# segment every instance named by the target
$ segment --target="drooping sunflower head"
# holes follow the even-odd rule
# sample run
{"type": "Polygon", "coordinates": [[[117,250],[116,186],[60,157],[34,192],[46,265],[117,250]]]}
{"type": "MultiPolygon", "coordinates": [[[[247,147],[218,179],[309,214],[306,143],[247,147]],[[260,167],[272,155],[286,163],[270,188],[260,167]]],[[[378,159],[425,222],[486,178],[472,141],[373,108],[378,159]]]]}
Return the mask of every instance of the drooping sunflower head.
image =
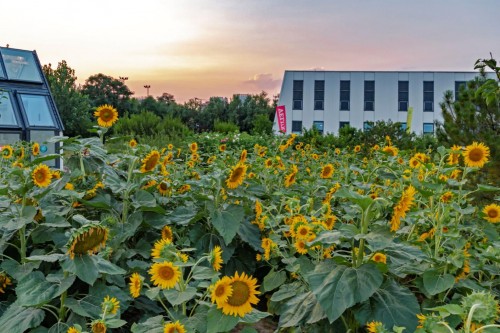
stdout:
{"type": "Polygon", "coordinates": [[[91,323],[91,327],[92,333],[106,333],[107,327],[104,321],[100,320],[96,320],[91,323]]]}
{"type": "Polygon", "coordinates": [[[492,223],[499,223],[500,221],[500,205],[494,204],[490,204],[483,209],[483,213],[485,214],[484,219],[492,223]]]}
{"type": "Polygon", "coordinates": [[[215,246],[211,252],[210,251],[209,258],[210,264],[211,264],[214,270],[218,272],[222,267],[223,262],[222,255],[222,251],[220,246],[215,246]]]}
{"type": "Polygon", "coordinates": [[[72,326],[70,327],[69,327],[66,333],[81,333],[81,329],[80,331],[76,326],[72,326]]]}
{"type": "Polygon", "coordinates": [[[142,160],[142,164],[140,170],[142,172],[149,172],[153,170],[156,166],[160,158],[160,154],[157,150],[153,150],[142,160]]]}
{"type": "Polygon", "coordinates": [[[139,297],[142,288],[143,278],[137,273],[133,273],[130,278],[129,286],[129,290],[132,297],[135,298],[139,297]]]}
{"type": "Polygon", "coordinates": [[[372,333],[380,333],[385,332],[385,329],[382,323],[381,322],[377,322],[373,321],[369,323],[367,323],[366,328],[367,328],[367,332],[372,333]]]}
{"type": "Polygon", "coordinates": [[[372,260],[378,263],[386,263],[386,255],[385,255],[382,253],[378,252],[373,255],[372,260]]]}
{"type": "Polygon", "coordinates": [[[151,280],[155,286],[159,286],[163,289],[171,289],[177,284],[180,279],[180,272],[179,268],[172,263],[173,262],[164,262],[154,263],[151,267],[149,271],[148,271],[151,276],[151,280]]]}
{"type": "Polygon", "coordinates": [[[334,170],[334,168],[332,164],[328,164],[324,166],[323,167],[321,171],[320,176],[323,179],[328,179],[332,177],[334,170]]]}
{"type": "Polygon", "coordinates": [[[240,276],[237,271],[231,279],[230,285],[233,293],[228,297],[226,302],[224,302],[219,306],[224,314],[243,317],[248,313],[252,311],[252,304],[257,304],[259,300],[256,296],[261,293],[257,290],[256,279],[243,273],[240,276]]]}
{"type": "Polygon", "coordinates": [[[170,226],[166,225],[162,228],[161,235],[162,235],[162,239],[172,242],[173,242],[173,232],[170,226]]]}
{"type": "Polygon", "coordinates": [[[118,112],[113,106],[105,104],[98,107],[94,113],[94,114],[97,118],[98,125],[102,127],[111,127],[118,119],[118,112]]]}
{"type": "Polygon", "coordinates": [[[101,304],[102,312],[106,314],[116,314],[120,307],[119,301],[114,297],[110,297],[110,295],[106,296],[101,304]]]}
{"type": "Polygon", "coordinates": [[[33,142],[32,149],[32,155],[35,156],[39,155],[40,151],[40,146],[36,141],[34,144],[33,142]]]}
{"type": "Polygon", "coordinates": [[[5,159],[10,159],[13,155],[13,149],[10,145],[6,145],[1,148],[2,157],[5,159]]]}
{"type": "Polygon", "coordinates": [[[185,333],[186,331],[185,327],[178,321],[174,322],[172,322],[165,324],[164,328],[163,333],[185,333]]]}
{"type": "Polygon", "coordinates": [[[100,225],[94,224],[88,224],[81,227],[72,234],[68,243],[69,247],[68,253],[71,259],[74,259],[75,254],[80,256],[86,254],[92,254],[97,252],[100,248],[104,247],[109,233],[107,228],[100,225]]]}
{"type": "Polygon", "coordinates": [[[137,141],[135,139],[131,139],[128,144],[129,144],[129,147],[134,148],[137,146],[137,141]]]}
{"type": "Polygon", "coordinates": [[[52,177],[52,174],[49,167],[44,164],[40,164],[33,170],[32,174],[32,178],[35,185],[39,187],[46,187],[50,185],[52,177]]]}
{"type": "Polygon", "coordinates": [[[226,181],[226,184],[228,188],[234,189],[236,188],[243,183],[246,173],[247,169],[246,165],[242,163],[238,163],[237,165],[232,168],[231,173],[229,177],[226,181]]]}
{"type": "Polygon", "coordinates": [[[198,149],[198,144],[195,142],[194,142],[190,144],[189,147],[189,148],[192,153],[196,153],[198,149]]]}
{"type": "Polygon", "coordinates": [[[155,243],[151,253],[152,258],[157,259],[163,258],[164,259],[171,258],[171,254],[175,252],[176,251],[173,251],[175,248],[171,241],[172,240],[162,238],[156,242],[155,243]]]}
{"type": "Polygon", "coordinates": [[[473,144],[467,146],[463,154],[464,156],[464,162],[467,167],[477,167],[482,168],[487,161],[490,155],[490,150],[487,146],[482,143],[473,142],[473,144]]]}

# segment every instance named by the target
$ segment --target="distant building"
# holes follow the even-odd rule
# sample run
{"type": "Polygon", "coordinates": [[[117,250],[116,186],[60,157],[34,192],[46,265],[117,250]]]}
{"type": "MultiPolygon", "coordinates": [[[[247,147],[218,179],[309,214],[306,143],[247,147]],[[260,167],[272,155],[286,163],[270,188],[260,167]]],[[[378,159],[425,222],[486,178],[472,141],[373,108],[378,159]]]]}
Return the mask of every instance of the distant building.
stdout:
{"type": "MultiPolygon", "coordinates": [[[[478,72],[393,72],[383,71],[379,72],[347,71],[285,71],[278,105],[284,105],[286,109],[286,133],[300,133],[303,128],[309,129],[314,126],[322,133],[332,133],[337,134],[340,128],[348,125],[355,128],[364,129],[370,126],[370,122],[385,121],[399,122],[404,129],[407,123],[407,112],[410,106],[413,110],[411,130],[418,134],[435,132],[435,120],[442,121],[442,114],[439,103],[443,101],[444,92],[448,90],[454,91],[455,97],[460,86],[473,79],[477,76],[478,72]]],[[[278,132],[278,127],[275,119],[274,130],[278,132]]]]}
{"type": "MultiPolygon", "coordinates": [[[[0,150],[3,145],[15,143],[20,140],[40,142],[40,154],[53,154],[59,151],[59,143],[43,143],[48,139],[55,136],[62,135],[63,125],[48,86],[47,80],[44,76],[39,60],[35,51],[31,51],[0,47],[0,150]]],[[[60,160],[45,162],[54,166],[60,167],[60,160]]]]}

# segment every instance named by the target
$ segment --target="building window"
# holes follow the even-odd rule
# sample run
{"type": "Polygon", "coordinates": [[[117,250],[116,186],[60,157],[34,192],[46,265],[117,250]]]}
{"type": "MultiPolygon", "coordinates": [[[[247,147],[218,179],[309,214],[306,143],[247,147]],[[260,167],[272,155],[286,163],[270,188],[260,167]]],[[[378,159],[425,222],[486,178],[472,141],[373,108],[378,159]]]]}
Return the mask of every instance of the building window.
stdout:
{"type": "Polygon", "coordinates": [[[434,132],[434,124],[432,123],[424,123],[423,126],[423,134],[433,134],[434,132]]]}
{"type": "Polygon", "coordinates": [[[17,80],[38,82],[40,83],[42,82],[42,78],[39,71],[33,52],[30,51],[2,48],[1,54],[5,67],[7,73],[7,77],[11,80],[17,80]]]}
{"type": "Polygon", "coordinates": [[[456,101],[458,99],[461,88],[462,87],[466,88],[466,81],[455,81],[455,94],[454,96],[456,101]]]}
{"type": "Polygon", "coordinates": [[[302,110],[303,108],[303,80],[294,80],[293,83],[293,110],[302,110]]]}
{"type": "Polygon", "coordinates": [[[408,111],[409,95],[409,82],[407,81],[398,81],[398,111],[408,111]]]}
{"type": "Polygon", "coordinates": [[[350,126],[350,123],[345,121],[341,121],[339,124],[339,129],[343,128],[344,127],[350,126]]]}
{"type": "Polygon", "coordinates": [[[375,87],[375,81],[364,81],[364,110],[367,111],[374,111],[374,107],[375,87]]]}
{"type": "Polygon", "coordinates": [[[295,133],[300,134],[302,131],[302,121],[292,121],[292,133],[295,133]]]}
{"type": "Polygon", "coordinates": [[[15,126],[18,124],[17,120],[15,116],[14,111],[11,100],[10,99],[10,95],[6,92],[4,92],[0,91],[0,125],[15,126]]]}
{"type": "Polygon", "coordinates": [[[349,111],[350,107],[350,81],[348,80],[341,80],[340,83],[340,110],[343,111],[349,111]]]}
{"type": "Polygon", "coordinates": [[[324,101],[325,81],[323,80],[315,80],[314,95],[314,110],[324,110],[324,101]]]}
{"type": "Polygon", "coordinates": [[[365,131],[370,130],[373,126],[373,122],[371,121],[365,121],[363,125],[364,132],[365,131]]]}
{"type": "Polygon", "coordinates": [[[313,123],[313,127],[321,134],[323,134],[324,130],[324,122],[322,121],[314,121],[313,123]]]}
{"type": "Polygon", "coordinates": [[[434,90],[434,82],[432,81],[424,81],[423,84],[423,101],[424,109],[422,109],[426,112],[433,112],[434,90]]]}
{"type": "Polygon", "coordinates": [[[29,126],[46,126],[55,127],[54,120],[51,114],[51,109],[48,103],[48,99],[46,96],[40,95],[20,94],[21,101],[28,119],[29,126]]]}
{"type": "Polygon", "coordinates": [[[405,131],[407,128],[407,123],[405,122],[401,122],[400,125],[401,130],[405,131]]]}

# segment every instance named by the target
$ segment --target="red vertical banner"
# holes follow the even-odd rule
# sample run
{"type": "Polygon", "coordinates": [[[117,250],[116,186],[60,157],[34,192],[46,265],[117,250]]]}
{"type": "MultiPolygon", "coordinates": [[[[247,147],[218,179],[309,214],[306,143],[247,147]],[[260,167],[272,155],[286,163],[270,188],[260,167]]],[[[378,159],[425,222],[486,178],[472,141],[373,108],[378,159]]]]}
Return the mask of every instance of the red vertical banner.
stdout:
{"type": "Polygon", "coordinates": [[[278,124],[279,128],[279,131],[283,133],[286,133],[286,113],[285,106],[283,105],[276,107],[277,119],[278,124]]]}

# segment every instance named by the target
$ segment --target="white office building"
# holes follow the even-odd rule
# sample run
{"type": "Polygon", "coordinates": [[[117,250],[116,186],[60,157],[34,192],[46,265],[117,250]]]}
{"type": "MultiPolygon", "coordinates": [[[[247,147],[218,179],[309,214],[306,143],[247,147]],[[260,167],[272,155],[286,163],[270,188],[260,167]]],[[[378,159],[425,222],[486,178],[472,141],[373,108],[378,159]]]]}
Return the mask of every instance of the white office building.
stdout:
{"type": "MultiPolygon", "coordinates": [[[[374,72],[352,71],[285,71],[278,105],[284,105],[286,112],[286,133],[300,133],[303,128],[308,129],[315,127],[321,132],[338,134],[339,128],[347,125],[360,129],[367,128],[371,122],[386,121],[398,122],[406,129],[409,106],[413,108],[411,130],[417,134],[428,133],[435,133],[435,120],[442,121],[442,115],[439,103],[443,101],[445,91],[450,90],[456,93],[461,85],[477,76],[478,72],[390,72],[386,71],[374,72]]],[[[279,131],[278,125],[275,118],[274,131],[279,131]]]]}

